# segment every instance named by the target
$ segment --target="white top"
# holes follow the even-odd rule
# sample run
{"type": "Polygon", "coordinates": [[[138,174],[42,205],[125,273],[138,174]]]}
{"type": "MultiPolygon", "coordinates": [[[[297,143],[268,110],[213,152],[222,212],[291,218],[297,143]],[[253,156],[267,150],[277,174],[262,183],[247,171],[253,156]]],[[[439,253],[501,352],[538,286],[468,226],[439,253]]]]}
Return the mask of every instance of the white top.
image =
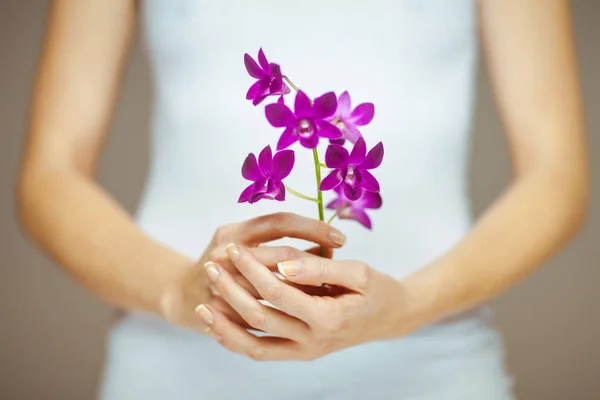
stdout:
{"type": "MultiPolygon", "coordinates": [[[[155,96],[149,177],[136,219],[150,236],[192,257],[199,257],[218,226],[277,211],[290,211],[317,218],[316,204],[290,196],[285,203],[263,200],[256,204],[237,204],[238,195],[248,185],[239,172],[248,152],[258,153],[268,143],[274,147],[283,129],[271,127],[264,116],[264,105],[276,100],[272,97],[256,108],[244,97],[253,80],[244,69],[243,56],[247,51],[255,58],[259,48],[312,98],[328,91],[350,91],[353,106],[367,101],[376,104],[373,122],[361,129],[369,148],[382,140],[386,149],[383,164],[374,173],[381,184],[383,208],[369,212],[374,228],[370,232],[352,220],[334,223],[348,235],[348,244],[335,257],[362,259],[374,268],[397,277],[404,277],[442,255],[466,234],[472,222],[469,206],[467,169],[476,59],[476,18],[473,0],[301,0],[147,0],[143,2],[143,20],[153,72],[155,96]]],[[[104,393],[106,399],[268,398],[331,399],[338,398],[509,399],[498,338],[483,313],[474,312],[457,321],[436,325],[401,340],[363,345],[308,363],[255,363],[222,349],[211,339],[176,328],[148,317],[137,315],[128,316],[112,333],[104,393]]],[[[295,144],[297,164],[286,183],[300,192],[315,194],[315,179],[311,152],[295,144]]]]}

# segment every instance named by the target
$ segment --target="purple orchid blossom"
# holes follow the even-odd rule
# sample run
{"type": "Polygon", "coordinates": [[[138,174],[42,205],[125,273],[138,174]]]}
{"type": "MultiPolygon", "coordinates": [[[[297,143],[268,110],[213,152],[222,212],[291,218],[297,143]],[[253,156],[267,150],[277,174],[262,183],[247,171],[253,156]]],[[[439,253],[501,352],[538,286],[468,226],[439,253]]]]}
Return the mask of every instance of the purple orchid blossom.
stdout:
{"type": "Polygon", "coordinates": [[[261,47],[258,54],[258,64],[247,52],[244,56],[244,61],[247,72],[254,78],[259,79],[249,89],[246,95],[246,99],[251,100],[254,106],[259,105],[267,96],[277,95],[281,96],[290,93],[290,89],[283,81],[281,70],[279,65],[274,63],[269,63],[261,47]]]}
{"type": "Polygon", "coordinates": [[[331,140],[331,143],[336,144],[344,144],[344,140],[348,140],[354,144],[362,135],[357,126],[364,126],[371,122],[374,116],[374,107],[373,103],[362,103],[352,110],[351,109],[351,100],[348,92],[344,91],[339,97],[336,112],[327,120],[339,128],[343,135],[342,139],[331,140]]]}
{"type": "Polygon", "coordinates": [[[250,153],[247,157],[242,167],[242,175],[246,180],[254,181],[241,194],[237,203],[242,203],[247,202],[251,204],[263,199],[268,199],[280,201],[284,201],[286,190],[282,180],[286,178],[290,173],[293,167],[295,160],[295,153],[291,150],[286,150],[278,152],[272,157],[272,151],[270,146],[266,146],[259,155],[258,162],[254,154],[250,153]]]}
{"type": "Polygon", "coordinates": [[[342,185],[339,185],[334,189],[338,196],[338,198],[330,202],[327,206],[328,209],[335,210],[336,214],[339,219],[354,220],[360,223],[368,229],[372,229],[372,224],[370,219],[365,210],[368,209],[377,209],[381,207],[382,203],[382,199],[380,194],[371,192],[364,191],[362,195],[358,200],[352,201],[346,197],[342,185]]]}
{"type": "Polygon", "coordinates": [[[342,132],[336,127],[325,120],[335,112],[337,105],[337,100],[334,93],[330,92],[316,98],[312,104],[305,92],[299,91],[296,96],[293,113],[284,103],[279,103],[267,105],[265,109],[266,117],[271,125],[278,128],[286,127],[280,138],[277,145],[277,150],[281,150],[286,148],[298,141],[303,146],[310,149],[317,147],[320,137],[331,139],[336,139],[342,137],[342,132]]]}
{"type": "Polygon", "coordinates": [[[376,168],[381,164],[384,153],[384,149],[381,141],[366,154],[366,143],[361,136],[357,141],[351,153],[342,146],[334,144],[328,146],[325,157],[327,167],[335,169],[321,181],[320,190],[324,191],[334,189],[339,186],[343,186],[344,193],[347,198],[352,201],[356,201],[360,198],[364,191],[371,192],[380,192],[380,187],[379,182],[368,170],[376,168]]]}

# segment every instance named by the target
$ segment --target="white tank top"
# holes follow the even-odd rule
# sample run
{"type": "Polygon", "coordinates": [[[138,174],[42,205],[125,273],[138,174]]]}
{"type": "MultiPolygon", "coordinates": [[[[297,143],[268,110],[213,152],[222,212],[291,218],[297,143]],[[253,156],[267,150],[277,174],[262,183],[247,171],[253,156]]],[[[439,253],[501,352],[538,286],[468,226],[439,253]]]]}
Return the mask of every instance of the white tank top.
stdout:
{"type": "MultiPolygon", "coordinates": [[[[274,148],[282,130],[271,126],[265,118],[264,105],[277,100],[273,96],[255,108],[244,96],[254,80],[245,72],[243,53],[255,56],[261,46],[271,62],[279,63],[284,73],[313,98],[331,90],[339,94],[348,89],[354,106],[365,101],[375,103],[375,116],[371,124],[361,129],[369,149],[381,140],[386,148],[384,162],[374,173],[381,184],[382,208],[369,212],[374,228],[370,232],[352,220],[333,223],[349,236],[345,248],[336,253],[336,258],[356,258],[398,278],[421,268],[456,244],[470,228],[467,167],[476,52],[474,3],[470,0],[388,0],[366,1],[328,0],[230,0],[208,1],[186,0],[146,0],[144,4],[144,24],[153,72],[155,97],[149,177],[136,219],[147,234],[195,258],[201,255],[218,226],[277,211],[290,211],[317,219],[316,204],[288,195],[286,202],[264,200],[254,204],[237,204],[239,194],[250,183],[241,177],[241,165],[249,152],[257,153],[269,143],[274,148]]],[[[314,197],[316,189],[312,154],[297,143],[292,147],[296,152],[296,166],[285,184],[314,197]]],[[[326,141],[319,148],[323,160],[326,141]]],[[[325,192],[325,200],[332,199],[332,192],[325,192]]],[[[286,102],[293,105],[293,93],[286,102]]]]}
{"type": "MultiPolygon", "coordinates": [[[[277,143],[282,130],[271,127],[264,116],[264,104],[254,108],[244,95],[253,81],[244,69],[243,54],[255,56],[261,46],[271,62],[279,63],[286,74],[312,97],[331,91],[349,91],[354,105],[365,102],[375,103],[375,118],[361,131],[370,148],[381,140],[386,148],[383,165],[374,172],[381,185],[383,208],[370,212],[374,231],[368,231],[354,221],[334,222],[349,237],[346,245],[335,257],[360,259],[379,270],[399,278],[425,266],[457,243],[470,228],[467,169],[476,51],[474,0],[144,0],[143,11],[144,26],[153,70],[155,95],[149,177],[136,219],[149,235],[190,256],[199,258],[219,225],[283,210],[317,218],[316,204],[290,196],[286,202],[264,201],[254,204],[236,204],[240,193],[249,183],[242,178],[240,168],[247,154],[277,143]]],[[[175,327],[154,317],[132,312],[111,330],[102,394],[102,400],[157,399],[310,399],[511,400],[509,379],[504,374],[501,343],[484,312],[477,310],[453,320],[429,326],[403,339],[361,344],[310,362],[257,362],[225,350],[213,338],[175,327]]],[[[286,183],[298,191],[315,195],[315,179],[311,152],[295,144],[297,165],[286,183]]]]}

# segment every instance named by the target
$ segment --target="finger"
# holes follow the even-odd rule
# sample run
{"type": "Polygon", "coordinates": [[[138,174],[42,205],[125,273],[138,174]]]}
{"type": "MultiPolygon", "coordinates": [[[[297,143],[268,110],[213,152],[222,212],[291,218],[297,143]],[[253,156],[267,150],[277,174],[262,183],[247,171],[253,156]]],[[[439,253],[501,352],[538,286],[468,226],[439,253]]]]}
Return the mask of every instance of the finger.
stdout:
{"type": "Polygon", "coordinates": [[[226,301],[221,298],[212,298],[209,303],[211,307],[217,310],[226,316],[232,322],[237,324],[246,329],[257,329],[252,327],[231,307],[226,301]]]}
{"type": "Polygon", "coordinates": [[[229,350],[256,360],[288,360],[298,358],[303,354],[299,351],[299,346],[294,342],[287,339],[267,337],[257,337],[238,325],[232,322],[223,314],[213,308],[209,305],[200,305],[196,310],[197,313],[209,327],[207,332],[229,350]]]}
{"type": "MultiPolygon", "coordinates": [[[[319,253],[320,246],[310,250],[314,253],[305,252],[290,246],[270,246],[264,245],[257,247],[251,247],[247,249],[253,254],[256,259],[269,268],[273,270],[277,270],[277,264],[282,261],[312,256],[319,253]]],[[[239,273],[235,267],[231,262],[227,253],[225,244],[213,249],[208,256],[208,260],[216,263],[225,269],[233,275],[239,273]]],[[[332,252],[332,249],[328,248],[328,252],[332,252]]]]}
{"type": "Polygon", "coordinates": [[[215,263],[209,262],[206,266],[210,277],[221,296],[251,327],[282,337],[300,341],[304,340],[309,332],[307,325],[303,322],[280,311],[268,306],[263,305],[243,288],[235,282],[227,271],[221,268],[215,263]]]}
{"type": "Polygon", "coordinates": [[[318,257],[312,257],[286,261],[278,263],[278,270],[285,278],[293,282],[306,285],[317,285],[326,284],[340,286],[360,293],[364,292],[371,269],[363,263],[358,261],[336,261],[318,257]]]}
{"type": "Polygon", "coordinates": [[[302,239],[324,246],[336,248],[343,246],[346,240],[345,236],[337,229],[331,225],[324,222],[308,218],[291,213],[277,213],[266,215],[242,222],[237,226],[240,233],[238,240],[242,243],[250,247],[282,238],[287,237],[302,239]]]}
{"type": "Polygon", "coordinates": [[[310,323],[312,320],[310,317],[310,310],[315,306],[315,300],[310,296],[297,289],[286,284],[261,263],[245,247],[232,244],[228,244],[227,249],[228,253],[232,262],[240,272],[256,289],[263,299],[272,304],[279,309],[290,315],[310,323]]]}

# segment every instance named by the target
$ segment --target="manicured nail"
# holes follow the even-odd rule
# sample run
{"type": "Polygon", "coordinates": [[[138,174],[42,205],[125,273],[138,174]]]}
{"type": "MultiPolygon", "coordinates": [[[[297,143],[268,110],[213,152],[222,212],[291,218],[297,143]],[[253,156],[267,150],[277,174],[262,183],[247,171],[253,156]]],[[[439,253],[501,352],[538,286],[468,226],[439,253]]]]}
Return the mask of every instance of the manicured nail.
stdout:
{"type": "Polygon", "coordinates": [[[217,267],[215,263],[211,261],[208,261],[204,266],[205,270],[211,281],[215,282],[218,278],[219,276],[219,272],[217,267]]]}
{"type": "Polygon", "coordinates": [[[200,305],[196,307],[195,311],[207,325],[209,325],[213,323],[213,316],[212,314],[204,304],[200,304],[200,305]]]}
{"type": "Polygon", "coordinates": [[[238,247],[233,243],[229,243],[231,244],[227,245],[226,250],[231,260],[231,261],[235,262],[239,260],[240,254],[238,247]]]}
{"type": "Polygon", "coordinates": [[[285,276],[294,276],[300,274],[302,270],[302,266],[299,260],[291,260],[289,261],[279,262],[277,265],[280,273],[285,276]]]}
{"type": "Polygon", "coordinates": [[[346,236],[340,232],[338,231],[332,231],[330,234],[330,238],[332,242],[339,246],[343,246],[345,244],[346,240],[346,236]]]}

